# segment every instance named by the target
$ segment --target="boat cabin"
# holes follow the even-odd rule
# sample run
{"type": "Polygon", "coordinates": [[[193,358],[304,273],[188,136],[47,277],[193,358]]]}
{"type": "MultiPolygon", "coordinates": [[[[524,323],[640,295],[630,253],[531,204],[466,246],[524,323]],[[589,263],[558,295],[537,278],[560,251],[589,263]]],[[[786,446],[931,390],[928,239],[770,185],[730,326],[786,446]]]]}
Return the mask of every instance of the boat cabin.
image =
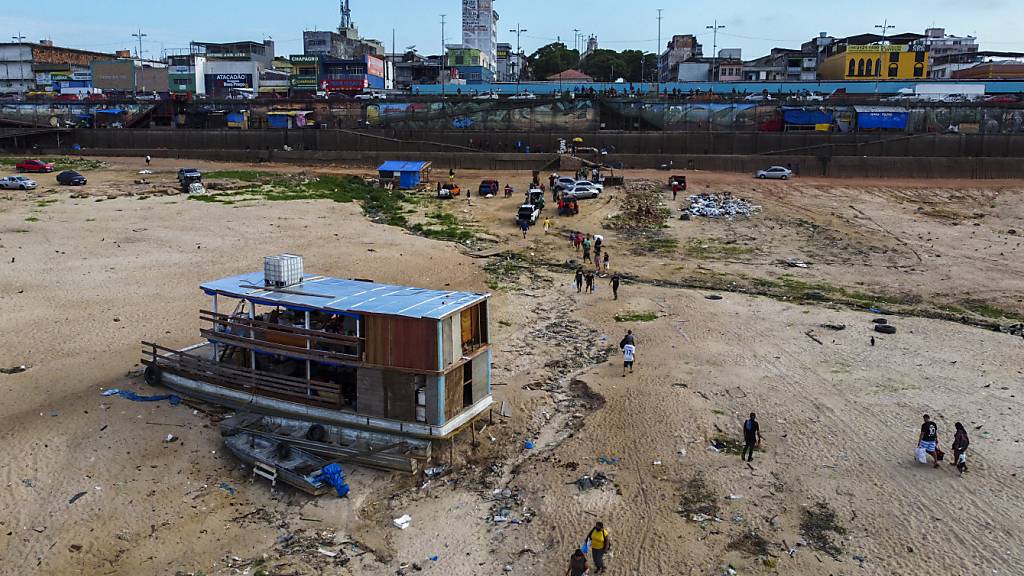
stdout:
{"type": "Polygon", "coordinates": [[[424,289],[313,275],[299,275],[300,281],[286,286],[273,285],[263,273],[256,272],[204,283],[200,287],[210,298],[210,309],[200,311],[202,343],[179,351],[143,342],[148,380],[208,401],[248,411],[427,438],[448,438],[492,406],[491,355],[488,322],[488,294],[424,289]]]}

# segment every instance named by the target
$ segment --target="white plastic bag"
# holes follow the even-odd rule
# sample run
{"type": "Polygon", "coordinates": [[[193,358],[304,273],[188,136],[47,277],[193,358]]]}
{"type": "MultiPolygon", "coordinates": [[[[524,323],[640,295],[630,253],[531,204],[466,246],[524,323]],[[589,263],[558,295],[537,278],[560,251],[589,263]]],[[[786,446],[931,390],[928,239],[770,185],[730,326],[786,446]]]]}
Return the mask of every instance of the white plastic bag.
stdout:
{"type": "Polygon", "coordinates": [[[916,458],[919,463],[924,464],[928,464],[926,448],[920,447],[916,451],[916,458]]]}

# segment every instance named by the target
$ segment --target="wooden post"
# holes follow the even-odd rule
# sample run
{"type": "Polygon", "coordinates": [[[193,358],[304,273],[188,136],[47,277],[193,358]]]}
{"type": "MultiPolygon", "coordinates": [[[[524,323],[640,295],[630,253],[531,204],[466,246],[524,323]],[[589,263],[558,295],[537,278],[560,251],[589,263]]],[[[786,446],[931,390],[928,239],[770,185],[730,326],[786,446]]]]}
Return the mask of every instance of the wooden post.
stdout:
{"type": "Polygon", "coordinates": [[[493,408],[489,408],[489,424],[492,425],[493,425],[493,408]]]}

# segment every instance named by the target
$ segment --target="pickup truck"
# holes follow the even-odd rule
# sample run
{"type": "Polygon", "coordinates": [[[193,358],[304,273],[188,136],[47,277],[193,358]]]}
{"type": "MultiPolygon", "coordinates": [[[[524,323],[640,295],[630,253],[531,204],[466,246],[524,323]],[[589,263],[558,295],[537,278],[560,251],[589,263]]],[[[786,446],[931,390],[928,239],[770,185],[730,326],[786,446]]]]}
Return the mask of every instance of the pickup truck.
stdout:
{"type": "Polygon", "coordinates": [[[521,226],[524,221],[529,225],[535,225],[541,213],[541,209],[535,205],[529,204],[524,204],[519,207],[516,218],[516,225],[521,226]]]}

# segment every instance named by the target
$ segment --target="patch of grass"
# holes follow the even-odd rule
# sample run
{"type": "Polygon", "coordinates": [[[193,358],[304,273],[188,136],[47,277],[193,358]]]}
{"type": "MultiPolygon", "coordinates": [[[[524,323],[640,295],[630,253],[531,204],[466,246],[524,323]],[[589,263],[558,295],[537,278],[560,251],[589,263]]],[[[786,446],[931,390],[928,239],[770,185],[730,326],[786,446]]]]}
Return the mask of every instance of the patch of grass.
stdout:
{"type": "Polygon", "coordinates": [[[56,199],[45,199],[37,202],[36,205],[41,208],[56,203],[60,200],[56,199]]]}
{"type": "MultiPolygon", "coordinates": [[[[101,161],[90,159],[70,157],[52,157],[50,158],[38,158],[44,162],[53,163],[55,171],[71,170],[82,171],[93,170],[108,167],[107,163],[101,161]]],[[[31,157],[27,156],[19,156],[17,157],[0,157],[0,166],[13,166],[31,157]]]]}
{"type": "Polygon", "coordinates": [[[821,501],[804,510],[799,530],[811,546],[836,558],[842,554],[842,550],[834,540],[835,536],[842,536],[846,534],[846,529],[838,523],[835,511],[825,502],[821,501]]]}
{"type": "Polygon", "coordinates": [[[684,483],[680,503],[680,513],[688,517],[695,514],[703,514],[713,518],[718,516],[719,512],[716,493],[708,485],[704,474],[699,472],[684,483]]]}
{"type": "Polygon", "coordinates": [[[1020,316],[1010,311],[1004,310],[998,307],[983,301],[977,300],[970,300],[962,303],[967,310],[983,317],[995,320],[1000,320],[1006,318],[1019,318],[1020,316]]]}
{"type": "Polygon", "coordinates": [[[267,179],[280,176],[279,174],[268,172],[263,172],[252,170],[224,170],[222,171],[213,171],[202,174],[207,179],[232,179],[247,182],[257,182],[263,179],[267,179]]]}
{"type": "Polygon", "coordinates": [[[37,217],[31,216],[24,219],[27,222],[38,222],[39,220],[37,217]]]}
{"type": "Polygon", "coordinates": [[[514,284],[518,282],[522,274],[528,270],[528,265],[522,258],[515,254],[510,254],[492,260],[485,265],[484,269],[488,276],[487,285],[490,290],[495,291],[510,290],[514,284]]]}
{"type": "Polygon", "coordinates": [[[677,238],[666,236],[662,231],[652,231],[650,232],[640,232],[633,236],[634,241],[631,250],[632,253],[638,255],[646,255],[653,254],[661,256],[670,256],[676,253],[679,247],[679,242],[677,238]]]}
{"type": "Polygon", "coordinates": [[[500,320],[499,319],[498,324],[505,327],[509,327],[513,324],[512,323],[506,320],[500,320]]]}
{"type": "Polygon", "coordinates": [[[430,223],[426,224],[416,223],[409,229],[428,238],[466,243],[474,239],[476,235],[461,223],[455,215],[437,210],[426,215],[430,223]]]}
{"type": "Polygon", "coordinates": [[[762,536],[754,532],[747,532],[738,536],[727,544],[727,549],[741,552],[756,557],[768,556],[770,543],[762,536]]]}
{"type": "Polygon", "coordinates": [[[622,313],[616,314],[614,318],[616,322],[650,322],[655,320],[659,317],[657,313],[648,311],[644,312],[632,311],[628,311],[622,313]]]}
{"type": "Polygon", "coordinates": [[[690,241],[685,248],[685,253],[689,256],[693,258],[708,260],[725,259],[734,259],[752,254],[756,251],[754,247],[746,246],[728,242],[723,242],[716,239],[701,239],[697,238],[690,241]]]}
{"type": "MultiPolygon", "coordinates": [[[[728,454],[741,455],[745,446],[745,444],[739,439],[728,437],[719,437],[713,439],[713,443],[721,443],[726,447],[720,451],[728,454]]],[[[755,451],[760,449],[755,447],[755,451]]]]}

